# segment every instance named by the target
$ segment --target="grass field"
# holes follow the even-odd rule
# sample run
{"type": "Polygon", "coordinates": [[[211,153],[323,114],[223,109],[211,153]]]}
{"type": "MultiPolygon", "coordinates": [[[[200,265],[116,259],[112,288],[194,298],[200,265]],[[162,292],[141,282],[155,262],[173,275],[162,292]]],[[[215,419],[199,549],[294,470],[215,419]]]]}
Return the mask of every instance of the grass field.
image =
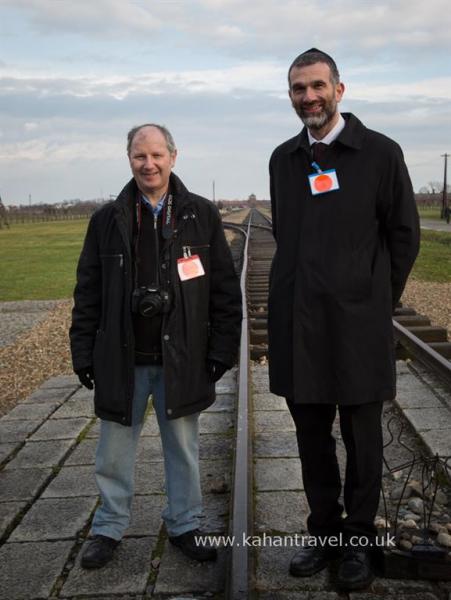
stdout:
{"type": "MultiPolygon", "coordinates": [[[[75,282],[76,266],[88,222],[87,218],[75,221],[59,221],[44,223],[18,224],[8,230],[0,229],[0,301],[19,300],[42,300],[66,298],[71,296],[75,282]]],[[[451,282],[451,233],[422,230],[422,242],[420,255],[416,262],[412,276],[416,279],[426,281],[451,282]]]]}
{"type": "Polygon", "coordinates": [[[418,280],[440,282],[451,282],[451,233],[445,232],[440,232],[421,229],[421,246],[419,255],[413,269],[412,277],[418,280]]]}
{"type": "Polygon", "coordinates": [[[418,207],[418,211],[420,216],[420,218],[436,220],[440,221],[441,219],[441,207],[418,207]]]}
{"type": "Polygon", "coordinates": [[[76,267],[88,222],[88,218],[79,220],[59,221],[41,223],[17,224],[8,229],[0,229],[0,301],[37,299],[44,300],[70,297],[74,289],[76,267]]]}

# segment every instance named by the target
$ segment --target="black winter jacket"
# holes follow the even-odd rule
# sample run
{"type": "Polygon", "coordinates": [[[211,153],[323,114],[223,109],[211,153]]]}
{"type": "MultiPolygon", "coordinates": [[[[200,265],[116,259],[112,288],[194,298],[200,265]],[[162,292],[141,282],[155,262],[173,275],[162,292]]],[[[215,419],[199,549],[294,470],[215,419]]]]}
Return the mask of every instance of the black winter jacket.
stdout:
{"type": "Polygon", "coordinates": [[[306,129],[274,150],[270,163],[271,197],[274,233],[277,249],[272,265],[269,298],[269,370],[271,391],[300,403],[360,404],[391,399],[395,394],[395,376],[392,310],[400,298],[419,248],[419,222],[411,183],[400,147],[386,136],[368,129],[352,114],[343,114],[347,124],[330,149],[322,169],[336,169],[340,189],[312,196],[307,175],[314,173],[306,129]]]}
{"type": "MultiPolygon", "coordinates": [[[[206,408],[214,402],[214,385],[210,382],[206,369],[207,357],[233,367],[239,343],[241,320],[241,296],[239,283],[217,209],[210,201],[189,192],[175,174],[171,174],[170,188],[174,198],[175,220],[173,235],[165,241],[160,257],[160,265],[173,298],[172,310],[163,317],[162,337],[166,411],[169,419],[191,414],[206,408]],[[186,248],[200,257],[205,270],[205,276],[181,282],[177,270],[177,259],[182,258],[186,248]]],[[[126,425],[131,424],[134,383],[134,339],[132,323],[131,298],[133,283],[132,233],[137,186],[133,178],[124,188],[116,200],[99,209],[91,218],[78,265],[70,337],[74,371],[92,365],[94,369],[95,389],[95,412],[99,417],[126,425]]]]}

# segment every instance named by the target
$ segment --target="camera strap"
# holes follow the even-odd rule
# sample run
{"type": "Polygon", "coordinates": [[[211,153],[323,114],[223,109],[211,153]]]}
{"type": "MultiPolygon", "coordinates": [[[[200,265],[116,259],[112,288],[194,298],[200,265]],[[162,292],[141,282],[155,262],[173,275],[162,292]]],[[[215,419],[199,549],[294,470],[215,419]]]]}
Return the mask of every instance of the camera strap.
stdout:
{"type": "MultiPolygon", "coordinates": [[[[175,231],[175,216],[173,196],[170,192],[165,195],[162,210],[162,235],[163,239],[170,239],[173,235],[175,231]]],[[[139,246],[141,231],[143,198],[139,189],[136,194],[135,207],[135,214],[137,233],[135,237],[134,246],[135,265],[134,274],[134,284],[136,290],[138,287],[138,269],[140,261],[139,252],[139,246]]],[[[158,229],[155,226],[155,247],[156,251],[155,272],[155,282],[159,287],[160,283],[159,260],[159,254],[160,248],[158,229]]],[[[153,213],[154,218],[156,223],[157,214],[153,213]]],[[[149,209],[152,207],[149,202],[149,209]]]]}

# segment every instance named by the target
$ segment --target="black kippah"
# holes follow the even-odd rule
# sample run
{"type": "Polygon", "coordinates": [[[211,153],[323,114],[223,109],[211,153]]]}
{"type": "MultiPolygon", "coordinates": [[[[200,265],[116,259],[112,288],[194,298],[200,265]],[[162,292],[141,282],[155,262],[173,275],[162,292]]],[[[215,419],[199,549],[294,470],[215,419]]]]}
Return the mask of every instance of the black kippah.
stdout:
{"type": "Polygon", "coordinates": [[[331,61],[335,66],[336,64],[334,60],[329,54],[325,53],[325,52],[313,47],[306,51],[301,54],[300,56],[303,56],[307,54],[314,53],[320,54],[327,58],[330,62],[331,61]]]}

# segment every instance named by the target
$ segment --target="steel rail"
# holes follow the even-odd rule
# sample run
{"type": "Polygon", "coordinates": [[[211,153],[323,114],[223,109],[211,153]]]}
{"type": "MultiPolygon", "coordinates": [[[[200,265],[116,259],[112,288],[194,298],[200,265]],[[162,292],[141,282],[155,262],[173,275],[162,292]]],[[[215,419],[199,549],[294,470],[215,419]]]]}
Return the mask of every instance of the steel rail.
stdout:
{"type": "Polygon", "coordinates": [[[243,312],[240,347],[239,366],[238,399],[236,426],[236,437],[234,461],[232,495],[232,510],[230,520],[229,534],[234,541],[232,545],[228,568],[226,596],[229,600],[247,600],[249,596],[249,557],[248,548],[243,542],[243,535],[249,535],[251,520],[252,503],[250,502],[251,482],[251,470],[249,469],[251,448],[249,436],[249,410],[248,406],[249,384],[249,345],[248,318],[246,290],[247,266],[251,216],[245,233],[242,229],[233,226],[246,236],[241,273],[241,288],[243,300],[243,312]]]}
{"type": "Polygon", "coordinates": [[[404,327],[394,320],[393,321],[395,339],[399,340],[402,345],[408,350],[408,352],[427,367],[437,373],[440,377],[444,379],[448,385],[451,385],[451,362],[444,357],[404,327]]]}

